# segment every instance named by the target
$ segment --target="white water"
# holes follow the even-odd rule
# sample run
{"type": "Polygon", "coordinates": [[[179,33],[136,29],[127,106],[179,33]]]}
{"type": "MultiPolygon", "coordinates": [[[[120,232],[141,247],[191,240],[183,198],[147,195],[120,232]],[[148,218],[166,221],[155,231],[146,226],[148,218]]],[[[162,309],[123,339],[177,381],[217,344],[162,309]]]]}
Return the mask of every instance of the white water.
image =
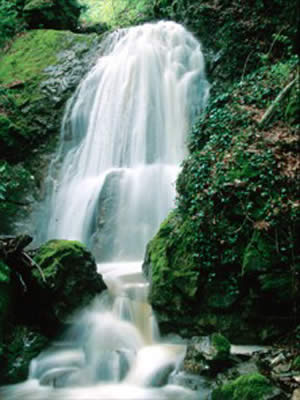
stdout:
{"type": "Polygon", "coordinates": [[[180,164],[186,153],[187,133],[193,117],[203,109],[208,93],[208,85],[205,79],[203,58],[200,45],[182,26],[171,22],[161,22],[132,28],[112,34],[107,40],[105,53],[82,83],[69,103],[64,118],[59,152],[51,167],[47,212],[43,215],[41,227],[41,240],[55,238],[80,240],[88,245],[100,261],[99,270],[108,286],[108,293],[104,294],[74,320],[73,326],[66,336],[32,362],[28,382],[20,386],[6,388],[2,393],[5,399],[81,399],[85,398],[110,399],[192,399],[195,395],[186,389],[166,384],[169,374],[177,368],[185,353],[185,346],[160,343],[158,328],[147,298],[148,285],[141,273],[141,266],[146,244],[155,233],[163,219],[173,205],[175,194],[174,184],[180,164]]]}

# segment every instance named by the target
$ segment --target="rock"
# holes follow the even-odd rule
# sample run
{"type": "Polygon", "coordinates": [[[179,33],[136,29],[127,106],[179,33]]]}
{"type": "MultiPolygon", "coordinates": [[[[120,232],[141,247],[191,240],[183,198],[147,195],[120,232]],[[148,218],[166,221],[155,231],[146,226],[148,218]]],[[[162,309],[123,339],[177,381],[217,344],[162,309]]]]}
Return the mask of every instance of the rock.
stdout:
{"type": "Polygon", "coordinates": [[[211,360],[218,361],[224,361],[228,360],[230,353],[230,347],[231,347],[230,343],[227,339],[226,337],[219,333],[214,333],[211,337],[211,350],[209,356],[211,360]]]}
{"type": "MultiPolygon", "coordinates": [[[[44,179],[49,163],[49,153],[53,153],[59,134],[65,104],[83,77],[93,65],[101,53],[101,46],[102,37],[95,34],[77,34],[67,31],[60,31],[39,29],[25,32],[18,36],[10,46],[5,53],[1,54],[0,73],[0,107],[1,111],[0,120],[0,159],[6,160],[9,170],[8,177],[1,175],[1,180],[5,185],[9,183],[12,175],[16,188],[18,202],[28,203],[27,207],[11,204],[1,212],[0,216],[2,233],[6,233],[27,231],[29,222],[25,220],[27,215],[31,213],[33,200],[42,196],[44,179]],[[15,221],[19,221],[18,227],[13,231],[12,226],[15,221]],[[26,158],[26,166],[21,164],[26,158]],[[22,82],[22,85],[15,85],[16,82],[22,82]],[[25,221],[22,227],[20,221],[25,221]],[[26,199],[30,195],[30,202],[26,199]]],[[[38,236],[33,231],[33,236],[38,236]]]]}
{"type": "Polygon", "coordinates": [[[25,3],[23,11],[24,18],[30,28],[41,28],[64,29],[74,30],[77,26],[77,22],[80,14],[80,7],[76,0],[25,0],[25,3]]]}
{"type": "Polygon", "coordinates": [[[184,371],[191,373],[204,374],[209,371],[211,372],[215,372],[229,365],[231,361],[230,356],[230,343],[224,336],[218,333],[216,333],[208,337],[194,337],[188,345],[186,354],[184,360],[183,367],[184,371]]]}
{"type": "Polygon", "coordinates": [[[295,389],[293,393],[292,398],[291,400],[300,400],[300,389],[295,389]]]}
{"type": "MultiPolygon", "coordinates": [[[[280,144],[272,127],[268,127],[268,135],[274,136],[274,145],[268,145],[265,133],[258,132],[257,123],[249,111],[255,103],[258,110],[260,101],[255,94],[247,104],[241,93],[245,90],[259,83],[261,94],[264,87],[269,87],[273,81],[269,76],[263,76],[261,70],[254,73],[258,79],[248,76],[245,80],[242,92],[233,86],[209,102],[205,116],[199,118],[191,131],[190,153],[184,162],[176,183],[177,195],[177,208],[171,212],[156,235],[149,243],[144,266],[145,273],[151,283],[149,298],[165,333],[174,329],[182,335],[197,336],[207,335],[215,331],[223,332],[232,342],[243,344],[269,344],[294,331],[299,319],[296,308],[300,300],[298,286],[299,264],[293,261],[298,253],[296,233],[299,229],[296,173],[288,174],[278,167],[279,158],[286,154],[286,145],[280,144]],[[282,199],[282,193],[290,199],[290,207],[280,201],[275,205],[273,199],[282,199]],[[240,133],[246,121],[250,130],[241,141],[240,133]],[[282,225],[291,227],[290,237],[284,235],[282,225]],[[226,125],[226,140],[222,135],[225,117],[230,126],[226,125]],[[245,104],[236,110],[234,104],[245,104]]],[[[289,149],[291,156],[295,160],[298,154],[297,139],[291,134],[289,149]]],[[[286,83],[276,83],[278,93],[286,83]]],[[[277,123],[281,123],[281,116],[277,115],[277,123]]]]}
{"type": "Polygon", "coordinates": [[[255,360],[256,364],[260,371],[264,371],[271,377],[273,382],[278,386],[284,388],[287,392],[291,393],[298,384],[297,379],[297,373],[295,367],[297,363],[297,356],[294,349],[290,349],[287,347],[282,348],[272,348],[267,352],[259,352],[254,355],[253,360],[255,360]]]}
{"type": "MultiPolygon", "coordinates": [[[[40,247],[34,259],[41,269],[45,279],[45,285],[49,292],[53,309],[56,316],[60,321],[65,321],[67,317],[77,309],[86,306],[94,297],[106,288],[101,276],[97,272],[97,268],[94,258],[85,246],[79,242],[64,240],[51,240],[40,247]]],[[[37,268],[34,272],[36,279],[42,282],[43,277],[37,268]]]]}
{"type": "Polygon", "coordinates": [[[275,388],[267,378],[257,372],[252,374],[244,375],[216,389],[212,393],[212,400],[272,400],[278,399],[281,392],[279,389],[275,388]]]}
{"type": "Polygon", "coordinates": [[[269,351],[270,349],[271,348],[266,346],[244,345],[231,345],[230,353],[233,355],[235,355],[243,357],[250,358],[254,353],[261,352],[265,353],[269,351]]]}

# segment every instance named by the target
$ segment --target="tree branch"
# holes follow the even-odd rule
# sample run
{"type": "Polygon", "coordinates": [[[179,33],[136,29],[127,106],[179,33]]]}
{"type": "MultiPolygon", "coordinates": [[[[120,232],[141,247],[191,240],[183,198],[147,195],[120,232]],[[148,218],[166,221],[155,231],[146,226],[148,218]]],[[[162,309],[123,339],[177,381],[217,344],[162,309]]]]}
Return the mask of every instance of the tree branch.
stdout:
{"type": "Polygon", "coordinates": [[[269,107],[262,117],[258,124],[261,127],[268,122],[273,115],[276,109],[276,108],[279,104],[287,95],[295,83],[297,82],[298,78],[298,74],[297,74],[295,79],[288,84],[278,95],[273,102],[269,107]]]}

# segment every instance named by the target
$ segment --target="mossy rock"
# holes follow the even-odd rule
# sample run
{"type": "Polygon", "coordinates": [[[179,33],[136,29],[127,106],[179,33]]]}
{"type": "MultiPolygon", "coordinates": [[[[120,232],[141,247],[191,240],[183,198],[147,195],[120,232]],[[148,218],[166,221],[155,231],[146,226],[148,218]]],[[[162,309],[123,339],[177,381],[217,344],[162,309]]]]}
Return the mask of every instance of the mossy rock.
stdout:
{"type": "Polygon", "coordinates": [[[212,400],[265,400],[275,398],[279,391],[273,387],[269,380],[265,377],[258,373],[254,373],[246,375],[240,377],[235,380],[228,383],[219,388],[214,390],[212,394],[212,400]]]}
{"type": "Polygon", "coordinates": [[[144,273],[147,275],[151,282],[151,290],[150,299],[157,307],[162,308],[167,306],[168,310],[175,313],[182,309],[187,302],[193,300],[198,289],[199,281],[199,270],[196,269],[193,262],[193,255],[188,251],[189,247],[185,230],[185,226],[182,226],[182,232],[179,236],[170,234],[177,223],[175,214],[171,214],[163,223],[157,235],[150,242],[147,248],[145,262],[143,266],[144,273]]]}
{"type": "Polygon", "coordinates": [[[60,121],[64,108],[64,103],[70,96],[97,56],[96,49],[100,40],[95,34],[86,35],[73,33],[68,31],[49,30],[29,31],[18,37],[5,52],[0,53],[0,116],[1,131],[0,138],[1,148],[0,155],[3,159],[14,162],[22,161],[30,156],[38,148],[51,138],[52,142],[59,131],[60,121]],[[61,76],[64,75],[64,84],[62,85],[61,76]],[[22,146],[23,152],[17,151],[22,146]]]}
{"type": "Polygon", "coordinates": [[[257,121],[291,79],[298,59],[292,55],[290,59],[260,68],[223,92],[212,96],[205,114],[198,119],[191,131],[189,146],[190,153],[183,163],[183,167],[177,181],[177,207],[170,215],[149,245],[146,260],[151,281],[150,300],[166,330],[176,330],[191,336],[207,335],[217,331],[224,333],[232,342],[255,343],[270,343],[288,331],[292,332],[299,320],[294,307],[300,301],[297,286],[299,270],[299,250],[297,234],[300,220],[296,166],[299,139],[296,125],[288,121],[284,115],[286,98],[262,133],[257,121]],[[181,273],[194,278],[190,281],[176,281],[176,275],[181,273]]]}
{"type": "MultiPolygon", "coordinates": [[[[98,48],[102,36],[93,34],[75,34],[69,31],[40,30],[28,31],[16,37],[14,41],[4,50],[0,54],[0,159],[9,164],[8,168],[12,171],[17,164],[17,171],[21,168],[27,171],[27,179],[23,173],[22,186],[18,180],[14,186],[15,178],[0,176],[4,186],[13,186],[18,193],[16,198],[11,198],[18,203],[29,204],[27,197],[29,191],[32,200],[32,196],[38,197],[47,168],[49,153],[54,151],[59,136],[61,121],[64,111],[65,103],[70,97],[83,77],[92,66],[98,57],[98,48]],[[23,191],[23,181],[28,189],[23,191]]],[[[12,214],[15,221],[24,220],[30,211],[31,205],[24,207],[11,203],[1,202],[0,207],[1,230],[3,234],[12,233],[12,214]],[[7,213],[8,208],[13,211],[7,213]]]]}
{"type": "Polygon", "coordinates": [[[49,290],[54,311],[56,317],[62,321],[66,319],[69,314],[80,308],[85,306],[98,294],[106,288],[100,275],[98,274],[94,258],[85,246],[79,242],[75,241],[61,240],[51,240],[40,247],[35,257],[35,260],[42,270],[43,276],[37,268],[34,272],[36,279],[49,290]]]}
{"type": "Polygon", "coordinates": [[[231,347],[230,343],[227,338],[223,335],[219,333],[214,333],[211,337],[211,343],[216,352],[215,356],[212,358],[215,360],[227,360],[230,354],[230,347],[231,347]]]}

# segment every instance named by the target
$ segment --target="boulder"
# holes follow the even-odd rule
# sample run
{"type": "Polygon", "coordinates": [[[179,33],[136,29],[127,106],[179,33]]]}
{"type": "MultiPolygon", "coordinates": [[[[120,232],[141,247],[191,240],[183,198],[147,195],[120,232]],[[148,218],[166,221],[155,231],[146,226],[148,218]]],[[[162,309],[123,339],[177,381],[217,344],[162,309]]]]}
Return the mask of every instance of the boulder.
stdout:
{"type": "Polygon", "coordinates": [[[98,294],[106,288],[101,276],[97,272],[96,264],[94,258],[85,246],[79,242],[75,241],[61,240],[51,240],[40,247],[34,259],[36,263],[40,266],[42,273],[37,269],[33,272],[37,280],[47,288],[48,292],[55,316],[61,321],[65,321],[68,316],[77,309],[85,306],[98,294]]]}
{"type": "Polygon", "coordinates": [[[201,374],[214,373],[223,369],[231,364],[230,351],[231,346],[226,337],[218,333],[215,333],[210,336],[204,337],[195,337],[191,339],[187,347],[187,351],[184,360],[183,367],[184,371],[191,373],[197,373],[201,374]]]}

